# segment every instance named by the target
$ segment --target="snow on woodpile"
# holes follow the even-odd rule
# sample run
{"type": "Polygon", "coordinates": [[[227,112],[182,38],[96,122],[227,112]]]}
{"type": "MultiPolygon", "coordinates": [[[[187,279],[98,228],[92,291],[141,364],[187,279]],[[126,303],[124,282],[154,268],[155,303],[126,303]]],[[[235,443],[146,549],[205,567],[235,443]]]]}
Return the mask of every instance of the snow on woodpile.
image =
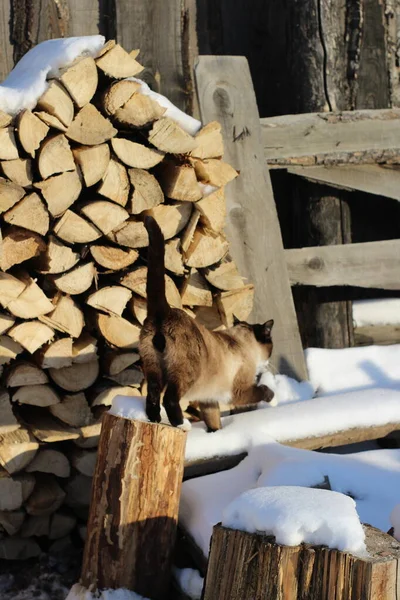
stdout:
{"type": "Polygon", "coordinates": [[[365,534],[356,511],[354,500],[343,494],[321,489],[314,489],[290,486],[262,487],[246,491],[233,500],[223,511],[222,520],[223,526],[252,533],[262,533],[275,536],[277,543],[290,546],[296,546],[304,542],[316,545],[323,545],[360,556],[366,556],[365,534]]]}
{"type": "MultiPolygon", "coordinates": [[[[395,538],[399,541],[400,541],[400,503],[393,508],[390,517],[391,526],[394,528],[393,534],[395,538]]],[[[400,492],[399,494],[399,499],[400,497],[400,492]]]]}
{"type": "Polygon", "coordinates": [[[371,325],[396,325],[400,324],[400,298],[380,298],[378,299],[371,299],[355,301],[352,304],[354,327],[359,327],[371,325]]]}
{"type": "MultiPolygon", "coordinates": [[[[146,398],[144,397],[127,396],[118,395],[113,400],[111,408],[109,411],[113,415],[128,419],[149,422],[149,419],[146,413],[145,404],[146,398]]],[[[165,408],[161,405],[161,423],[165,424],[169,424],[169,420],[165,408]]],[[[178,428],[188,431],[191,429],[191,423],[185,418],[183,424],[178,428]]]]}

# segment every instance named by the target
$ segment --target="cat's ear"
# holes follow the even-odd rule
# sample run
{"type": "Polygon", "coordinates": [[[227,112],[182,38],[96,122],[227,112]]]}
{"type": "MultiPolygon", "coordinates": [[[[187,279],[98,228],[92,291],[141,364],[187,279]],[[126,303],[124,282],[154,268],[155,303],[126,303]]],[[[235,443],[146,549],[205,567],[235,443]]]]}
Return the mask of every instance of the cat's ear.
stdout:
{"type": "Polygon", "coordinates": [[[269,338],[270,336],[271,338],[271,332],[274,324],[274,320],[272,319],[263,324],[263,330],[265,337],[269,338]]]}
{"type": "Polygon", "coordinates": [[[241,324],[242,323],[234,314],[233,316],[233,326],[236,326],[241,324]]]}

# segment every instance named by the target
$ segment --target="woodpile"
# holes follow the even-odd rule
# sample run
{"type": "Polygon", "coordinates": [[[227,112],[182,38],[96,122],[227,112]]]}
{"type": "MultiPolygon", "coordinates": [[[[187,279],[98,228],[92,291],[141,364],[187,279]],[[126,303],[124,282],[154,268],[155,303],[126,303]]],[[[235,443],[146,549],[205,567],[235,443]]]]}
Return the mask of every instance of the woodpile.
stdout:
{"type": "Polygon", "coordinates": [[[158,221],[166,240],[166,286],[168,301],[213,330],[232,325],[234,317],[245,319],[252,310],[253,286],[245,284],[228,254],[228,243],[223,232],[225,213],[224,188],[238,173],[222,160],[223,146],[220,125],[213,121],[191,136],[154,98],[141,92],[141,82],[124,78],[137,76],[142,69],[135,52],[130,54],[114,42],[108,42],[98,58],[82,57],[53,79],[33,110],[23,110],[16,118],[0,113],[0,226],[1,230],[0,289],[0,558],[25,558],[41,552],[36,539],[44,536],[58,542],[86,519],[102,415],[117,394],[140,395],[143,383],[137,350],[140,328],[146,316],[146,258],[148,237],[142,221],[149,213],[158,221]]]}

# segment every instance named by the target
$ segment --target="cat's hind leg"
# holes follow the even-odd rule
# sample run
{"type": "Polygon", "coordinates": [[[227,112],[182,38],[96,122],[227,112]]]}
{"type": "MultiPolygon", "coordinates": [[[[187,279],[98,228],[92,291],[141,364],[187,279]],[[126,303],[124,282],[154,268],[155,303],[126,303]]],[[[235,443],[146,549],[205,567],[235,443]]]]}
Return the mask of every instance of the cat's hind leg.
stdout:
{"type": "Polygon", "coordinates": [[[221,418],[220,409],[218,402],[210,402],[208,403],[201,403],[199,404],[201,416],[205,423],[209,432],[214,432],[222,428],[221,422],[221,418]]]}

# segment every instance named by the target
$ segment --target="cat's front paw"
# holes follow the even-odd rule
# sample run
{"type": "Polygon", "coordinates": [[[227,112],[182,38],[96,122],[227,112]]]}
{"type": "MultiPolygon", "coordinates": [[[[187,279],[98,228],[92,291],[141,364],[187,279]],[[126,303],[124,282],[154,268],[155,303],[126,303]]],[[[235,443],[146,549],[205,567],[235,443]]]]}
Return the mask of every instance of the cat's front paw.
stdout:
{"type": "Polygon", "coordinates": [[[160,423],[161,419],[161,416],[160,407],[152,404],[147,404],[146,407],[146,413],[150,421],[156,423],[160,423]]]}

